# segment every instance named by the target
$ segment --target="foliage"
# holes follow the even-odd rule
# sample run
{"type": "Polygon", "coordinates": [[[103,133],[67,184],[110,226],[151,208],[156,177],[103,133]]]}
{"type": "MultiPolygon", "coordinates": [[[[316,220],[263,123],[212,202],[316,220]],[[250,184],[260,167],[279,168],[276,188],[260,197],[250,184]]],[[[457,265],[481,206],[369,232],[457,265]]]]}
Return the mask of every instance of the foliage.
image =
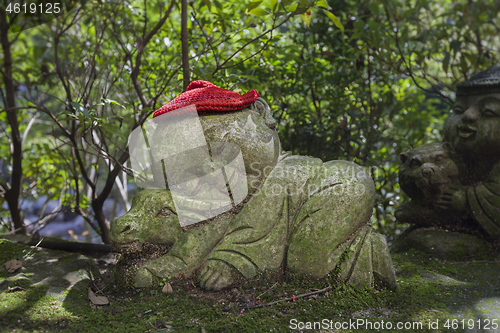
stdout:
{"type": "MultiPolygon", "coordinates": [[[[189,63],[193,79],[206,79],[222,87],[242,92],[251,89],[257,89],[273,108],[284,149],[297,154],[313,155],[326,160],[347,158],[370,168],[377,185],[377,200],[373,224],[392,238],[404,227],[396,224],[392,212],[404,199],[397,182],[398,154],[414,146],[441,139],[440,131],[454,97],[453,86],[471,74],[498,62],[500,4],[496,1],[385,0],[376,2],[360,2],[349,0],[277,0],[231,1],[206,0],[192,3],[189,9],[189,63]]],[[[128,156],[126,148],[128,134],[147,119],[156,108],[182,92],[181,10],[178,2],[121,0],[123,1],[83,1],[65,16],[35,28],[9,35],[12,69],[18,129],[22,136],[22,187],[19,200],[33,200],[43,195],[49,200],[61,197],[60,210],[71,210],[80,214],[104,237],[109,221],[101,208],[104,201],[113,191],[128,205],[127,184],[131,179],[126,163],[128,156]]],[[[0,124],[0,155],[12,157],[0,160],[0,214],[6,229],[12,229],[7,208],[5,191],[13,180],[12,143],[16,129],[8,123],[6,60],[4,52],[0,56],[2,72],[0,124]]]]}
{"type": "Polygon", "coordinates": [[[473,73],[491,66],[499,60],[496,56],[499,43],[497,26],[498,10],[485,10],[498,7],[497,3],[468,5],[464,2],[446,2],[420,1],[387,1],[368,3],[349,1],[329,1],[333,12],[341,13],[345,29],[343,34],[318,10],[312,12],[312,18],[309,28],[296,21],[288,26],[283,38],[269,49],[261,67],[255,71],[266,83],[262,89],[264,96],[271,98],[280,126],[280,135],[285,149],[301,154],[308,154],[326,159],[348,159],[369,167],[377,184],[377,200],[373,223],[392,239],[405,226],[396,224],[393,215],[394,210],[404,197],[397,182],[398,157],[401,152],[424,143],[441,139],[440,133],[444,120],[449,112],[454,95],[453,86],[473,73]]]}

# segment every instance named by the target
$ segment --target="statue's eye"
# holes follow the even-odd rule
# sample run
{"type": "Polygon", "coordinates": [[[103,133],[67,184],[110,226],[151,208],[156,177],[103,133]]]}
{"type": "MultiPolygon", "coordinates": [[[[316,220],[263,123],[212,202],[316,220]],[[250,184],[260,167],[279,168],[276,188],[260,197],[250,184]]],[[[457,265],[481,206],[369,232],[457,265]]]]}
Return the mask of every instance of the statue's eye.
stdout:
{"type": "Polygon", "coordinates": [[[410,167],[420,167],[422,164],[421,159],[418,157],[413,157],[410,162],[410,167]]]}
{"type": "Polygon", "coordinates": [[[435,162],[440,163],[438,162],[443,162],[445,159],[446,158],[442,155],[437,155],[435,158],[435,162]]]}
{"type": "Polygon", "coordinates": [[[482,111],[482,115],[492,117],[498,116],[498,114],[494,111],[492,109],[486,108],[482,111]]]}

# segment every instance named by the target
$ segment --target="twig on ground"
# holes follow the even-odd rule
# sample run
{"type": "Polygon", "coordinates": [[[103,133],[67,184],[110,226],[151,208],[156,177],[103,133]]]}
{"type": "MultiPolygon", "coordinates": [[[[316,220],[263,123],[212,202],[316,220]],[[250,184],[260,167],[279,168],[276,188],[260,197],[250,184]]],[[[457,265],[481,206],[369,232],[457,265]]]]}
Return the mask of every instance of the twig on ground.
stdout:
{"type": "Polygon", "coordinates": [[[42,237],[34,247],[25,255],[24,254],[23,260],[27,258],[33,251],[34,250],[38,247],[43,240],[44,238],[42,237]]]}
{"type": "MultiPolygon", "coordinates": [[[[294,296],[276,301],[268,303],[256,305],[254,306],[241,306],[243,307],[238,306],[238,311],[249,309],[261,308],[277,304],[278,303],[291,301],[295,301],[296,299],[305,297],[322,293],[332,289],[331,285],[329,287],[319,290],[307,293],[302,294],[297,296],[294,296]]],[[[225,308],[221,311],[227,312],[231,310],[231,308],[225,308]]]]}
{"type": "Polygon", "coordinates": [[[261,294],[257,297],[255,298],[258,299],[262,296],[270,291],[276,286],[278,282],[276,282],[273,286],[263,293],[261,294]]]}

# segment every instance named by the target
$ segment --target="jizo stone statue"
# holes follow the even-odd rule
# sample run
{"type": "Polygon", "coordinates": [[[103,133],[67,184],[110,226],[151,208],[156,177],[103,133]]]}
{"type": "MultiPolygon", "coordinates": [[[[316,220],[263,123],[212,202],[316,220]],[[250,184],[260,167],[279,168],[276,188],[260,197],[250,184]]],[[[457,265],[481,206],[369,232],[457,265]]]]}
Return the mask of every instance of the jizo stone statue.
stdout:
{"type": "Polygon", "coordinates": [[[466,81],[457,85],[456,99],[452,113],[444,124],[443,135],[444,143],[434,143],[418,147],[401,155],[400,182],[401,188],[413,199],[395,211],[398,221],[411,223],[421,227],[437,226],[454,231],[464,231],[468,233],[477,234],[488,240],[496,240],[500,238],[500,67],[496,66],[476,74],[466,81]]]}
{"type": "Polygon", "coordinates": [[[202,288],[217,290],[236,284],[242,279],[253,279],[266,272],[280,276],[291,273],[313,279],[328,278],[360,286],[372,286],[375,280],[392,287],[396,286],[395,275],[385,239],[382,235],[375,233],[370,225],[375,193],[374,183],[364,168],[350,162],[340,161],[322,162],[320,159],[283,153],[270,108],[257,92],[251,91],[243,95],[217,87],[207,81],[194,81],[185,92],[157,111],[153,120],[157,122],[136,135],[140,140],[144,132],[149,144],[136,145],[130,149],[148,154],[137,155],[137,166],[151,165],[151,173],[146,167],[141,171],[145,178],[138,183],[145,188],[134,196],[131,210],[111,223],[111,236],[115,250],[130,253],[139,252],[147,244],[154,244],[164,248],[167,253],[140,266],[132,283],[137,287],[149,287],[156,278],[175,278],[181,276],[194,276],[202,288]],[[159,119],[171,114],[176,115],[167,121],[159,119]]]}

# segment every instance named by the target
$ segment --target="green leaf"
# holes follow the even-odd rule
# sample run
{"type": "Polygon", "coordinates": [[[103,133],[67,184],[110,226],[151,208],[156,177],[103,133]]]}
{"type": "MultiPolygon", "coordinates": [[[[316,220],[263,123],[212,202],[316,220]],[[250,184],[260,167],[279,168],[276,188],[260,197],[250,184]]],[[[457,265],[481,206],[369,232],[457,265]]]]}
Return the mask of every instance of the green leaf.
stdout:
{"type": "Polygon", "coordinates": [[[58,118],[57,116],[57,120],[61,122],[64,121],[68,121],[77,120],[78,118],[77,116],[73,115],[69,115],[66,117],[58,118]]]}
{"type": "Polygon", "coordinates": [[[105,103],[104,102],[100,102],[98,103],[97,103],[93,105],[90,106],[89,111],[91,114],[94,110],[95,112],[95,108],[100,105],[105,105],[105,103]]]}
{"type": "Polygon", "coordinates": [[[460,66],[463,73],[467,73],[468,71],[468,66],[465,58],[463,54],[462,54],[460,58],[460,66]]]}
{"type": "Polygon", "coordinates": [[[101,101],[104,103],[111,105],[117,105],[124,109],[125,109],[125,106],[124,106],[118,102],[114,100],[101,98],[101,101]]]}
{"type": "Polygon", "coordinates": [[[289,5],[285,5],[285,9],[289,12],[295,12],[298,6],[298,2],[294,2],[296,3],[293,3],[289,5]]]}
{"type": "Polygon", "coordinates": [[[302,13],[309,10],[312,5],[312,1],[310,4],[309,0],[300,0],[299,3],[299,5],[297,11],[302,12],[302,13]]]}
{"type": "Polygon", "coordinates": [[[328,2],[327,4],[326,0],[320,0],[316,2],[316,6],[317,6],[321,7],[326,8],[328,9],[329,7],[328,2]]]}
{"type": "Polygon", "coordinates": [[[242,38],[237,41],[239,43],[246,44],[250,42],[260,41],[258,39],[252,38],[242,38]]]}
{"type": "Polygon", "coordinates": [[[223,8],[221,4],[218,0],[213,0],[213,3],[217,9],[219,13],[222,12],[223,8]]]}
{"type": "Polygon", "coordinates": [[[111,125],[109,124],[104,124],[104,123],[101,125],[103,129],[104,129],[111,134],[117,135],[118,136],[122,138],[123,138],[120,132],[120,130],[118,126],[111,125]]]}
{"type": "Polygon", "coordinates": [[[276,7],[277,1],[278,0],[269,0],[269,2],[271,6],[271,10],[274,11],[276,7]]]}
{"type": "Polygon", "coordinates": [[[207,80],[205,73],[200,67],[197,67],[193,69],[193,74],[194,74],[198,77],[202,79],[207,80]]]}
{"type": "Polygon", "coordinates": [[[71,102],[72,107],[81,114],[88,118],[90,117],[88,110],[79,103],[75,102],[71,102]]]}
{"type": "Polygon", "coordinates": [[[455,53],[459,51],[461,46],[461,42],[457,40],[453,40],[450,44],[450,46],[455,53]]]}
{"type": "Polygon", "coordinates": [[[465,52],[462,52],[463,56],[465,56],[470,63],[474,66],[478,65],[477,64],[477,58],[470,54],[465,52]]]}
{"type": "Polygon", "coordinates": [[[446,74],[448,71],[450,59],[450,54],[448,53],[447,52],[444,58],[442,66],[443,66],[443,70],[446,74]]]}
{"type": "Polygon", "coordinates": [[[305,22],[308,27],[310,26],[310,22],[312,17],[312,12],[310,11],[303,14],[300,14],[301,19],[305,22]]]}
{"type": "Polygon", "coordinates": [[[258,0],[256,1],[250,2],[250,4],[249,4],[247,9],[247,13],[256,8],[264,1],[262,0],[258,0]]]}
{"type": "Polygon", "coordinates": [[[210,12],[211,9],[211,4],[210,0],[203,0],[203,1],[208,8],[210,12]]]}
{"type": "Polygon", "coordinates": [[[239,77],[248,79],[257,83],[260,83],[260,79],[259,81],[258,77],[250,75],[239,75],[239,77]]]}
{"type": "Polygon", "coordinates": [[[336,26],[341,30],[342,34],[344,33],[344,28],[339,19],[332,13],[326,10],[323,10],[325,13],[336,26]]]}
{"type": "Polygon", "coordinates": [[[269,12],[263,9],[259,8],[255,8],[247,13],[257,16],[265,16],[269,14],[269,12]]]}

